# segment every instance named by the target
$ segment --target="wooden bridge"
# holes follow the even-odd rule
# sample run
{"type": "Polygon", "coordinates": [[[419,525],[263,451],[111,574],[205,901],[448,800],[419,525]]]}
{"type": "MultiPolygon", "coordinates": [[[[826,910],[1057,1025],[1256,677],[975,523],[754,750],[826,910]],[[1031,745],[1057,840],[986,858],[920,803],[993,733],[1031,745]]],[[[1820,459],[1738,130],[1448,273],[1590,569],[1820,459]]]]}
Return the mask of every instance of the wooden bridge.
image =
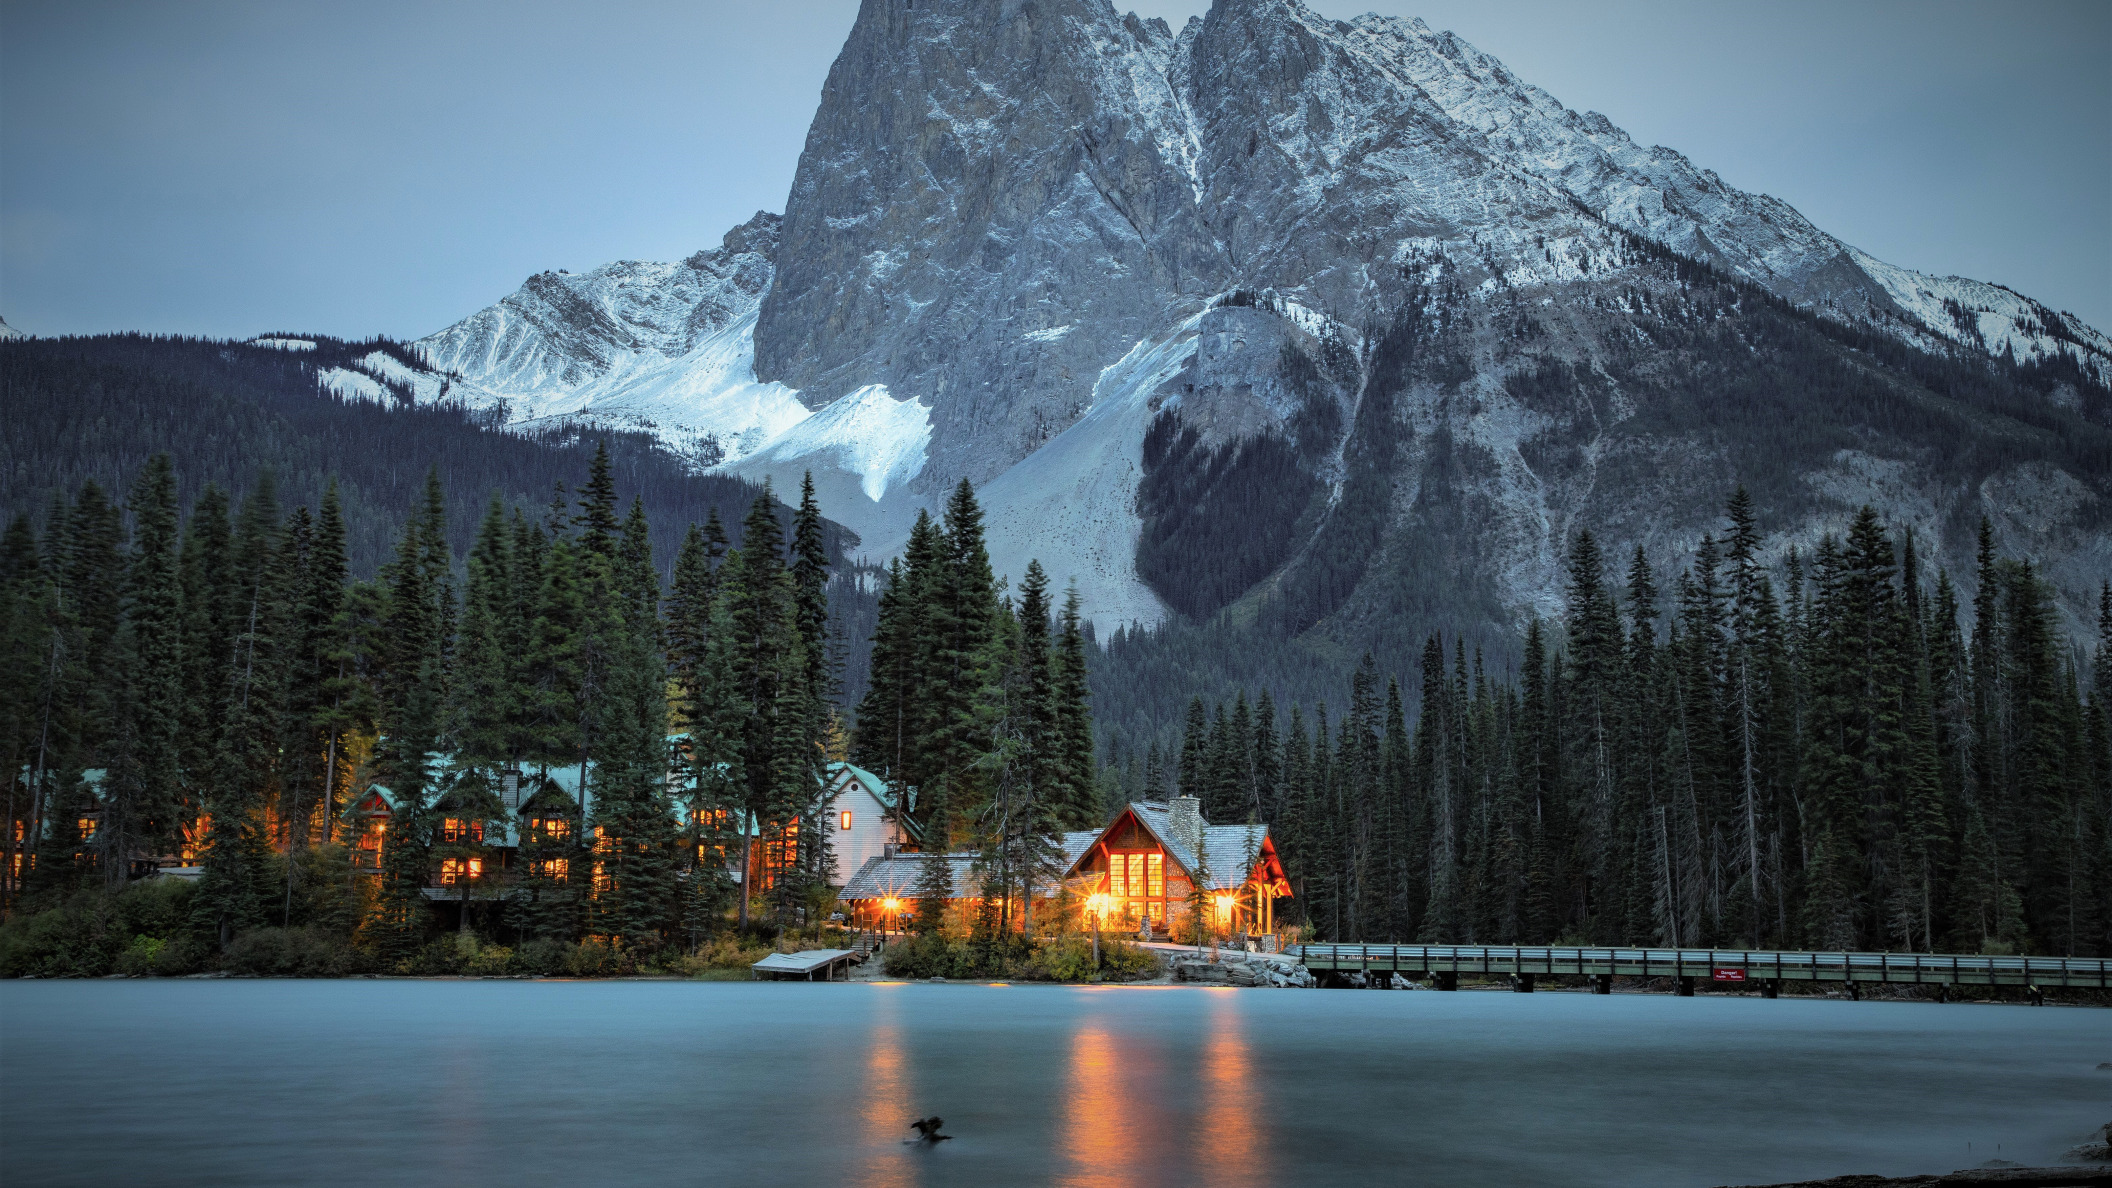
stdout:
{"type": "Polygon", "coordinates": [[[1309,944],[1293,950],[1315,976],[1395,973],[1433,980],[1439,990],[1456,990],[1460,975],[1510,979],[1514,990],[1532,992],[1536,978],[1571,976],[1589,978],[1594,993],[1608,994],[1614,977],[1674,978],[1677,994],[1691,995],[1697,979],[1727,987],[1756,982],[1764,997],[1773,997],[1784,981],[1840,981],[1854,995],[1859,984],[1905,983],[1939,986],[2017,986],[2037,994],[2054,987],[2112,988],[2112,960],[2081,958],[1841,952],[1742,951],[1686,949],[1309,944]]]}

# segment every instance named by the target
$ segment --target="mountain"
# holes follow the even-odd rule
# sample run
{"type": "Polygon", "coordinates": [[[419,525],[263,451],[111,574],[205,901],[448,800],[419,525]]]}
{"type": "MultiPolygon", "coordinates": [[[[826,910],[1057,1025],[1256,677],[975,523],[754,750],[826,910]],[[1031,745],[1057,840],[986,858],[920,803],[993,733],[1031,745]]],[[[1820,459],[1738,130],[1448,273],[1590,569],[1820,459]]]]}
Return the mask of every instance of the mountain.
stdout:
{"type": "Polygon", "coordinates": [[[4,318],[0,318],[0,341],[22,338],[26,336],[21,331],[6,324],[4,318]]]}
{"type": "MultiPolygon", "coordinates": [[[[562,426],[500,432],[458,407],[434,402],[408,408],[409,384],[386,389],[373,373],[426,376],[402,345],[382,340],[348,342],[323,336],[281,334],[240,343],[138,335],[22,338],[0,346],[0,520],[23,514],[40,520],[59,498],[71,499],[90,480],[121,502],[152,455],[166,451],[174,459],[180,504],[188,508],[209,483],[240,496],[269,471],[283,505],[316,507],[328,482],[339,484],[354,573],[368,578],[394,553],[406,514],[421,496],[426,473],[437,467],[447,495],[451,544],[465,556],[492,498],[541,520],[560,482],[576,490],[584,482],[597,444],[607,444],[619,495],[644,501],[659,566],[670,566],[688,528],[716,510],[735,537],[758,488],[728,476],[697,473],[640,433],[585,434],[562,426]],[[353,375],[383,391],[385,399],[336,398],[323,388],[353,388],[353,375]]],[[[825,527],[826,545],[838,557],[852,541],[840,526],[825,527]]],[[[845,613],[858,613],[859,598],[844,598],[845,613]]]]}
{"type": "Polygon", "coordinates": [[[623,261],[575,275],[563,271],[538,273],[506,299],[418,342],[425,363],[443,376],[428,397],[496,409],[507,422],[522,425],[580,422],[650,433],[701,468],[738,458],[805,417],[807,411],[784,386],[754,382],[752,336],[759,299],[772,281],[779,220],[775,215],[762,213],[727,234],[719,248],[699,252],[676,264],[623,261]]]}
{"type": "Polygon", "coordinates": [[[1751,488],[1771,555],[1814,544],[1866,501],[1962,575],[1980,516],[1992,516],[2004,548],[2039,561],[2078,618],[2112,559],[2112,338],[2001,286],[1892,267],[1825,233],[1779,199],[1738,191],[1669,148],[1639,146],[1601,115],[1572,111],[1452,34],[1393,18],[1325,19],[1298,0],[1222,0],[1178,32],[1094,0],[866,0],[826,83],[781,220],[763,214],[681,265],[620,263],[577,276],[541,273],[504,301],[416,344],[431,372],[397,379],[418,397],[489,407],[520,426],[580,419],[650,431],[702,467],[785,484],[814,469],[830,514],[859,532],[869,556],[897,549],[911,517],[965,477],[982,492],[996,566],[1016,579],[1030,556],[1079,588],[1099,624],[1209,621],[1336,650],[1400,653],[1433,627],[1498,637],[1563,607],[1563,555],[1583,528],[1616,558],[1639,546],[1661,565],[1689,553],[1739,481],[1751,488]]]}

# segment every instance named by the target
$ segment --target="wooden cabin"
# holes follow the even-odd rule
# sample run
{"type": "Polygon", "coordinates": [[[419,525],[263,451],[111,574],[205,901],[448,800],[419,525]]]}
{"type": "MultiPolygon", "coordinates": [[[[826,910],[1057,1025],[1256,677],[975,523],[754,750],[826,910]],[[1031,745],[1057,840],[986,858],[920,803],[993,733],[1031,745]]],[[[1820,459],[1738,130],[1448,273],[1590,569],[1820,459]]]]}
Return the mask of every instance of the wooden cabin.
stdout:
{"type": "Polygon", "coordinates": [[[1273,902],[1292,893],[1266,825],[1211,825],[1202,818],[1197,798],[1182,796],[1165,803],[1131,803],[1072,862],[1065,881],[1087,897],[1089,911],[1097,904],[1104,921],[1120,921],[1123,926],[1140,929],[1149,921],[1153,934],[1166,935],[1175,924],[1187,929],[1194,888],[1200,883],[1213,917],[1211,927],[1218,932],[1258,934],[1274,932],[1273,902]]]}
{"type": "MultiPolygon", "coordinates": [[[[1059,881],[1037,889],[1037,900],[1066,895],[1082,909],[1084,925],[1097,913],[1102,928],[1142,932],[1148,923],[1153,936],[1189,929],[1192,891],[1200,880],[1214,917],[1211,923],[1216,932],[1260,934],[1274,932],[1274,901],[1292,893],[1266,825],[1209,826],[1195,797],[1177,797],[1168,803],[1132,803],[1102,829],[1069,833],[1061,837],[1063,875],[1059,881]]],[[[892,853],[869,858],[847,882],[841,895],[855,926],[901,928],[914,913],[927,857],[919,853],[892,853]]],[[[953,892],[948,913],[971,914],[982,893],[972,853],[947,854],[953,892]]]]}

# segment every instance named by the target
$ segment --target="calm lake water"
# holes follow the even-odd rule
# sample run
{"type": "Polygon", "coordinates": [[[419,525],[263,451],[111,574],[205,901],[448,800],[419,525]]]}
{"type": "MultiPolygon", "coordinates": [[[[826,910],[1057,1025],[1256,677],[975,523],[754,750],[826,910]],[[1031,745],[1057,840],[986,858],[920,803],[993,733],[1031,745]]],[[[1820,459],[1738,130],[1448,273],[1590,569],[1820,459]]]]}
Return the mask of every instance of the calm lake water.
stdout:
{"type": "Polygon", "coordinates": [[[2048,1163],[2112,1115],[2112,1012],[2079,1009],[1658,996],[935,985],[227,980],[0,984],[0,1172],[9,1184],[554,1184],[1239,1186],[1303,1183],[1718,1185],[1862,1172],[1945,1171],[1999,1158],[2048,1163]],[[909,1119],[937,1112],[957,1139],[931,1148],[903,1145],[909,1119]]]}

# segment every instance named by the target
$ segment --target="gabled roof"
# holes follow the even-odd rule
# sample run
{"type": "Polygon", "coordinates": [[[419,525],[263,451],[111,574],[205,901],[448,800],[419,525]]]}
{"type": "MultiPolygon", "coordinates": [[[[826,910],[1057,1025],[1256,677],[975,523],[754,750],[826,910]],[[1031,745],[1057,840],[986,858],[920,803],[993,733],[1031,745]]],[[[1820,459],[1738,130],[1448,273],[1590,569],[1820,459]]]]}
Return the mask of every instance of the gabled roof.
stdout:
{"type": "MultiPolygon", "coordinates": [[[[878,856],[868,859],[847,881],[839,896],[842,900],[916,899],[930,855],[912,852],[890,856],[878,856]]],[[[949,866],[953,898],[974,898],[981,894],[982,880],[974,865],[980,854],[971,851],[950,853],[940,856],[949,866]]],[[[1036,890],[1036,898],[1051,898],[1061,890],[1060,880],[1045,880],[1036,890]]]]}
{"type": "MultiPolygon", "coordinates": [[[[889,898],[912,900],[918,898],[917,889],[923,880],[925,864],[932,856],[918,853],[870,857],[847,881],[838,898],[846,900],[873,900],[889,898]]],[[[971,896],[980,883],[973,869],[976,854],[971,852],[941,855],[948,866],[955,898],[971,896]]]]}
{"type": "MultiPolygon", "coordinates": [[[[845,762],[833,762],[828,765],[830,794],[834,799],[861,790],[886,814],[894,812],[897,801],[895,793],[881,777],[863,768],[845,762]]],[[[922,839],[922,827],[913,817],[904,821],[910,839],[922,839]]],[[[908,790],[910,809],[914,811],[916,800],[915,788],[908,790]]]]}
{"type": "Polygon", "coordinates": [[[1061,837],[1062,867],[1067,876],[1086,852],[1103,834],[1105,830],[1086,830],[1066,833],[1061,837]]]}
{"type": "Polygon", "coordinates": [[[1164,804],[1137,802],[1131,804],[1102,830],[1094,833],[1074,853],[1069,842],[1074,835],[1066,835],[1067,878],[1095,842],[1113,832],[1125,818],[1132,818],[1163,847],[1186,874],[1193,878],[1200,864],[1208,870],[1204,890],[1232,890],[1245,884],[1255,864],[1274,858],[1268,825],[1203,825],[1201,861],[1193,848],[1173,830],[1171,810],[1164,804]]]}

